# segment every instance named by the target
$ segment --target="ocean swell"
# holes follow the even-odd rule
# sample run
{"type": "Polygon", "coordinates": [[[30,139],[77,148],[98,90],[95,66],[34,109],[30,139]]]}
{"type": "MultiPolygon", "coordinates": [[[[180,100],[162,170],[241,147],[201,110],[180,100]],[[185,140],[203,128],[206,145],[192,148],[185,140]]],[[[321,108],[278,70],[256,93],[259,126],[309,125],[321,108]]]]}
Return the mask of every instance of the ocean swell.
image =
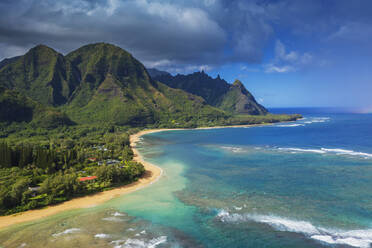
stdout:
{"type": "Polygon", "coordinates": [[[310,222],[298,220],[293,220],[281,217],[268,215],[243,214],[231,213],[226,210],[220,210],[216,217],[222,222],[229,223],[247,222],[251,221],[266,224],[279,231],[293,232],[302,234],[309,238],[323,243],[335,245],[336,244],[364,248],[370,248],[372,241],[372,229],[348,230],[341,230],[319,227],[315,226],[310,222]]]}

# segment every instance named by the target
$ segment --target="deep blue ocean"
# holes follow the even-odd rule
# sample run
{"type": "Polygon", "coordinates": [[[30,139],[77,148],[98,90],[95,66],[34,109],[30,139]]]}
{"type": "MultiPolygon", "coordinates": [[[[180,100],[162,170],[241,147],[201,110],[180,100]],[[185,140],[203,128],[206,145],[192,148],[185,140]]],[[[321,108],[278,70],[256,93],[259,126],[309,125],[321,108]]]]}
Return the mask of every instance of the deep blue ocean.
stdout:
{"type": "MultiPolygon", "coordinates": [[[[62,233],[75,228],[76,236],[67,236],[80,240],[79,246],[84,247],[85,242],[78,234],[90,235],[100,242],[100,247],[282,247],[371,247],[372,241],[372,114],[346,114],[306,109],[282,109],[271,112],[300,112],[305,117],[298,121],[257,127],[170,131],[144,135],[138,146],[145,159],[162,167],[164,171],[162,179],[147,188],[113,200],[94,210],[79,212],[64,219],[66,226],[53,231],[62,233]],[[89,218],[91,222],[89,226],[83,227],[81,223],[89,218]]],[[[55,218],[48,222],[36,223],[30,228],[58,225],[55,218]]],[[[16,235],[25,229],[13,230],[13,242],[19,244],[21,237],[16,235]]],[[[54,245],[60,241],[54,237],[54,245]]],[[[90,248],[96,244],[90,242],[90,248]]]]}

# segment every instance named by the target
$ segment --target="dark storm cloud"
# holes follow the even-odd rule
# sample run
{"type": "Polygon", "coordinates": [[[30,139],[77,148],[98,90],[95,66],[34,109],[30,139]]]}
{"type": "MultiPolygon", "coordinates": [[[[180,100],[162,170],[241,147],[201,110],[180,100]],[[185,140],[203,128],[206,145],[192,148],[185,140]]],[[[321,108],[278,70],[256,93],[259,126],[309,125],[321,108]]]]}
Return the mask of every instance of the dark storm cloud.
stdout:
{"type": "Polygon", "coordinates": [[[356,26],[366,32],[371,32],[369,25],[371,21],[370,13],[371,7],[370,1],[253,1],[201,0],[178,1],[122,0],[67,0],[63,1],[45,0],[6,1],[0,2],[0,58],[17,55],[37,44],[42,43],[50,46],[61,52],[66,53],[84,44],[99,41],[111,42],[128,50],[148,65],[166,68],[194,68],[198,66],[212,66],[233,62],[256,63],[261,61],[267,41],[274,37],[278,28],[286,28],[298,35],[317,35],[321,39],[328,40],[352,37],[356,26]]]}

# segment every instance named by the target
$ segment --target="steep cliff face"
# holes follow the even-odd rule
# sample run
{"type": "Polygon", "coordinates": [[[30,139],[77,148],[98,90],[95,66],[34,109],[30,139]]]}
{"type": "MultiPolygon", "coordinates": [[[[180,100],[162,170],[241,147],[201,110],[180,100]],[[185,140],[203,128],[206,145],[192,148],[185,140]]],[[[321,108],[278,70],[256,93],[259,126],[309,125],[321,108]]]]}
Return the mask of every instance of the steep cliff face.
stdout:
{"type": "Polygon", "coordinates": [[[9,59],[7,63],[0,69],[0,86],[16,90],[28,97],[40,103],[52,106],[58,106],[66,103],[79,82],[76,73],[69,62],[65,58],[63,55],[48,47],[43,45],[38,45],[24,55],[14,59],[9,59]]]}
{"type": "Polygon", "coordinates": [[[236,113],[242,114],[259,115],[264,115],[268,113],[268,112],[262,105],[258,104],[253,96],[244,86],[239,80],[236,80],[230,87],[228,91],[222,96],[221,101],[218,105],[218,107],[224,110],[229,111],[236,113]]]}
{"type": "Polygon", "coordinates": [[[214,79],[203,72],[197,72],[187,75],[179,75],[173,76],[168,73],[160,73],[157,71],[153,76],[153,79],[164,83],[173,88],[177,88],[202,97],[208,104],[232,113],[240,114],[263,115],[269,113],[262,105],[258,104],[253,96],[238,79],[232,84],[228,83],[219,76],[214,79]]]}

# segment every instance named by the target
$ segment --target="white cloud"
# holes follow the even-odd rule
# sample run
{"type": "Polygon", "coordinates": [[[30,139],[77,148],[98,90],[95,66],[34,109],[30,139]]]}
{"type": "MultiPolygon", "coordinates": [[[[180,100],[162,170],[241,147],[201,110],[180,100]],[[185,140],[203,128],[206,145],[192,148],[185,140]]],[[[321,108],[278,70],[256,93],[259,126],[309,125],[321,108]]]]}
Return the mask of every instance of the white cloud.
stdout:
{"type": "Polygon", "coordinates": [[[304,53],[301,57],[300,63],[305,65],[306,64],[311,64],[309,63],[313,62],[313,55],[312,55],[309,53],[304,53]]]}
{"type": "Polygon", "coordinates": [[[292,72],[296,70],[293,66],[286,65],[282,66],[278,66],[273,64],[267,64],[263,67],[265,67],[265,72],[268,73],[283,73],[292,72]]]}
{"type": "Polygon", "coordinates": [[[146,67],[149,68],[160,68],[169,66],[173,63],[169,60],[165,59],[164,60],[152,61],[145,61],[143,62],[146,67]]]}
{"type": "Polygon", "coordinates": [[[197,71],[203,71],[207,72],[212,70],[214,67],[204,64],[206,65],[190,65],[178,67],[171,67],[173,66],[162,68],[163,69],[171,73],[176,74],[188,74],[197,71]]]}
{"type": "MultiPolygon", "coordinates": [[[[295,1],[291,0],[275,1],[236,0],[232,1],[222,0],[180,0],[176,1],[166,0],[65,0],[61,1],[49,0],[0,0],[0,41],[8,45],[4,50],[15,51],[14,46],[21,47],[25,50],[39,43],[46,44],[63,53],[73,50],[84,44],[103,41],[113,43],[127,50],[140,60],[155,64],[176,68],[206,64],[216,66],[232,63],[261,64],[268,43],[275,35],[276,30],[283,29],[293,35],[311,36],[314,42],[324,41],[327,36],[330,44],[337,40],[360,40],[369,43],[372,31],[370,10],[372,6],[372,2],[368,1],[355,5],[346,0],[338,0],[329,11],[324,11],[324,2],[320,0],[308,1],[295,1]]],[[[270,65],[259,68],[273,72],[286,72],[300,69],[306,65],[321,64],[319,57],[315,60],[313,54],[295,50],[278,41],[275,46],[275,59],[269,61],[270,65]]]]}
{"type": "Polygon", "coordinates": [[[204,2],[205,6],[209,7],[215,4],[216,2],[216,0],[204,0],[204,2]]]}
{"type": "Polygon", "coordinates": [[[119,0],[108,0],[108,7],[106,9],[107,14],[111,16],[112,15],[115,13],[116,9],[120,8],[119,7],[119,0]]]}
{"type": "Polygon", "coordinates": [[[241,70],[249,72],[259,72],[262,71],[258,68],[245,65],[242,65],[240,68],[241,70]]]}
{"type": "Polygon", "coordinates": [[[271,63],[264,65],[264,71],[267,73],[284,73],[296,71],[307,65],[311,64],[313,61],[313,55],[307,52],[301,54],[300,52],[296,51],[288,51],[283,43],[279,40],[277,40],[275,46],[275,56],[271,63]]]}
{"type": "Polygon", "coordinates": [[[297,52],[293,51],[286,53],[286,49],[283,43],[279,40],[276,41],[275,49],[275,53],[276,59],[286,61],[293,61],[297,60],[299,55],[298,54],[297,52]]]}
{"type": "Polygon", "coordinates": [[[350,22],[340,25],[336,31],[330,34],[326,40],[329,41],[352,41],[369,43],[371,39],[372,35],[372,28],[371,24],[368,24],[356,22],[350,22]]]}

